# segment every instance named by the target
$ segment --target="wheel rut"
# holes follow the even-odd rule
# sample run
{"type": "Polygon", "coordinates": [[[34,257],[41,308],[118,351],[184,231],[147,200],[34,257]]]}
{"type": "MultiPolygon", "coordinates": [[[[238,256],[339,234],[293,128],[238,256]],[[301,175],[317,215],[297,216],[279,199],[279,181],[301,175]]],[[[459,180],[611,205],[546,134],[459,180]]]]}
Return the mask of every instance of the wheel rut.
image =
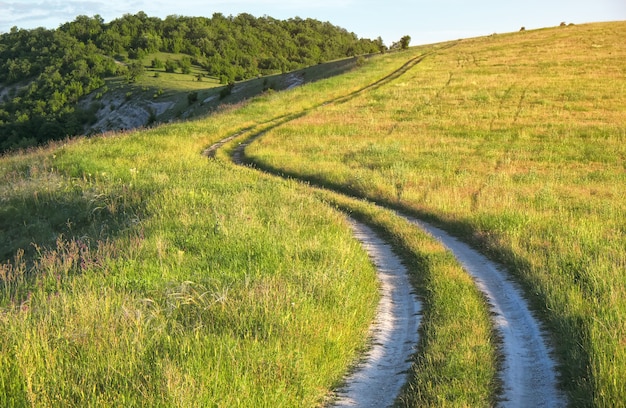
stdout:
{"type": "Polygon", "coordinates": [[[504,268],[491,261],[474,249],[438,228],[423,221],[406,217],[411,222],[434,237],[450,250],[463,267],[474,279],[478,287],[490,303],[494,316],[493,323],[502,340],[501,352],[504,359],[500,375],[504,393],[499,397],[501,407],[564,407],[566,399],[558,389],[555,363],[551,356],[553,350],[547,345],[546,336],[539,323],[533,316],[520,288],[508,278],[504,268]]]}
{"type": "MultiPolygon", "coordinates": [[[[501,356],[503,361],[500,376],[503,392],[498,398],[498,405],[504,407],[561,407],[567,405],[567,399],[558,389],[556,366],[546,335],[538,321],[532,314],[520,288],[511,281],[504,267],[495,264],[466,244],[461,242],[444,231],[420,220],[398,214],[435,238],[451,251],[464,268],[474,279],[478,288],[483,292],[494,313],[493,326],[502,339],[501,356]]],[[[372,330],[372,346],[362,361],[346,379],[345,385],[336,391],[337,399],[334,406],[385,407],[393,404],[406,380],[406,374],[410,367],[410,360],[417,344],[421,305],[413,293],[409,291],[407,272],[388,244],[383,241],[367,226],[350,220],[356,238],[360,240],[376,266],[381,284],[381,300],[372,330]]],[[[214,157],[216,151],[227,142],[239,137],[242,141],[230,158],[235,164],[255,166],[245,155],[245,148],[269,129],[276,127],[302,116],[319,107],[332,103],[342,103],[366,91],[377,88],[399,77],[435,51],[413,59],[384,78],[345,96],[324,102],[304,112],[281,116],[239,132],[207,148],[204,153],[207,157],[214,157]]],[[[284,177],[280,170],[264,169],[268,173],[284,177]]],[[[313,180],[301,180],[314,185],[313,180]]]]}
{"type": "Polygon", "coordinates": [[[345,386],[336,391],[337,399],[331,407],[386,407],[391,406],[405,383],[411,366],[411,359],[418,341],[418,329],[421,319],[421,304],[412,292],[407,271],[388,243],[384,242],[373,230],[361,223],[351,220],[350,223],[355,236],[361,243],[370,256],[376,268],[380,284],[381,299],[378,306],[376,317],[371,329],[371,345],[364,357],[345,381],[345,386]]]}

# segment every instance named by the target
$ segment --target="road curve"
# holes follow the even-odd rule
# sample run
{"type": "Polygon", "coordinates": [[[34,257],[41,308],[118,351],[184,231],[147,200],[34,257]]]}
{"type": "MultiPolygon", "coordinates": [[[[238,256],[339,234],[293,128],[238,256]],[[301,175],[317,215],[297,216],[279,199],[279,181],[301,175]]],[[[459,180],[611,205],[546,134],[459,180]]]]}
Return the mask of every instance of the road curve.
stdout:
{"type": "MultiPolygon", "coordinates": [[[[439,229],[422,221],[406,217],[410,221],[436,238],[453,253],[465,269],[475,280],[478,288],[485,294],[494,314],[494,326],[502,340],[501,351],[503,360],[501,375],[503,394],[498,399],[501,407],[567,407],[567,398],[558,389],[556,366],[544,332],[532,314],[520,288],[508,279],[503,269],[470,247],[439,229]]],[[[406,379],[406,372],[410,367],[409,356],[413,353],[418,331],[420,307],[412,294],[407,293],[412,300],[402,307],[401,317],[384,317],[387,312],[381,311],[375,324],[373,346],[365,360],[346,381],[346,385],[338,392],[335,406],[384,407],[392,404],[406,379]],[[396,349],[398,345],[386,347],[387,341],[397,342],[396,337],[415,336],[400,350],[396,349]]],[[[392,270],[401,275],[406,275],[403,267],[388,245],[383,242],[365,225],[354,223],[355,235],[361,240],[380,271],[383,300],[379,309],[389,307],[394,310],[397,299],[385,306],[385,290],[391,290],[389,296],[401,296],[407,299],[407,294],[393,294],[395,289],[385,289],[386,274],[392,270]]],[[[423,56],[414,59],[387,77],[349,95],[322,104],[342,102],[362,92],[379,87],[403,74],[422,60],[423,56]]],[[[246,161],[244,148],[264,133],[260,126],[247,129],[227,140],[243,135],[244,141],[234,153],[232,158],[235,163],[242,164],[246,161]]],[[[275,126],[279,126],[307,112],[279,117],[275,126]]],[[[406,279],[402,284],[392,284],[407,291],[411,288],[406,277],[388,278],[395,282],[406,279]]],[[[215,152],[227,139],[210,147],[204,152],[206,156],[213,157],[215,152]]]]}
{"type": "Polygon", "coordinates": [[[411,365],[411,357],[418,342],[418,329],[421,319],[421,305],[413,293],[406,269],[399,259],[393,252],[390,245],[380,239],[369,227],[351,220],[351,224],[355,237],[360,241],[376,266],[380,284],[381,298],[377,310],[377,315],[372,327],[371,347],[356,368],[348,377],[344,386],[335,393],[337,398],[331,407],[365,407],[380,408],[392,406],[406,381],[411,365]]]}
{"type": "MultiPolygon", "coordinates": [[[[532,314],[520,288],[507,278],[503,268],[495,264],[466,244],[459,241],[442,230],[417,219],[404,217],[430,234],[450,250],[470,275],[475,279],[477,286],[485,295],[491,306],[494,316],[494,326],[502,339],[501,352],[504,359],[500,376],[503,387],[503,395],[498,397],[500,407],[560,407],[567,406],[567,399],[558,389],[556,366],[546,339],[546,335],[532,314]]],[[[374,363],[368,368],[366,363],[362,374],[360,369],[348,381],[344,394],[339,393],[338,406],[379,407],[389,405],[385,402],[360,402],[354,396],[372,389],[377,391],[382,388],[373,382],[377,376],[375,372],[378,364],[374,363]]],[[[258,133],[241,144],[236,150],[232,158],[235,163],[243,164],[245,155],[245,147],[263,133],[258,133]]],[[[387,391],[388,396],[394,400],[400,388],[393,392],[387,391]]],[[[368,232],[364,236],[370,236],[370,229],[361,229],[368,232]]],[[[370,398],[379,398],[374,393],[370,398]]],[[[357,229],[355,234],[363,234],[357,229]]]]}
{"type": "Polygon", "coordinates": [[[408,218],[412,222],[430,234],[450,250],[468,273],[473,277],[478,287],[485,295],[491,306],[494,317],[494,324],[502,339],[501,351],[504,359],[503,368],[500,375],[503,385],[504,394],[500,397],[500,407],[563,407],[567,405],[565,396],[558,390],[555,363],[551,355],[551,351],[546,342],[546,335],[530,311],[519,287],[507,278],[501,267],[492,262],[466,244],[459,241],[442,230],[422,221],[408,218]]]}

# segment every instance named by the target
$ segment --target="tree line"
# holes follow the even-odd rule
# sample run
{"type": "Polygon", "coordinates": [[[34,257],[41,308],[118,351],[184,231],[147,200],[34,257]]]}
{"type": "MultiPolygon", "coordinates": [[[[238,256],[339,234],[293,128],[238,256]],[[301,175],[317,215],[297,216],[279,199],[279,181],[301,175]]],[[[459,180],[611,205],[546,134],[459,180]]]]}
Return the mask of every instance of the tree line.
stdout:
{"type": "Polygon", "coordinates": [[[81,133],[85,125],[95,117],[95,112],[77,108],[77,103],[80,98],[104,86],[106,77],[123,76],[133,78],[133,70],[145,56],[157,52],[185,54],[185,60],[203,68],[207,75],[220,78],[225,84],[258,76],[293,70],[339,58],[383,51],[385,47],[381,39],[360,39],[353,33],[327,22],[297,18],[279,20],[266,16],[257,18],[249,14],[226,16],[216,12],[211,18],[172,15],[162,19],[140,12],[125,15],[106,24],[100,16],[80,16],[54,30],[42,28],[27,30],[14,27],[9,32],[0,35],[0,151],[33,145],[81,133]]]}

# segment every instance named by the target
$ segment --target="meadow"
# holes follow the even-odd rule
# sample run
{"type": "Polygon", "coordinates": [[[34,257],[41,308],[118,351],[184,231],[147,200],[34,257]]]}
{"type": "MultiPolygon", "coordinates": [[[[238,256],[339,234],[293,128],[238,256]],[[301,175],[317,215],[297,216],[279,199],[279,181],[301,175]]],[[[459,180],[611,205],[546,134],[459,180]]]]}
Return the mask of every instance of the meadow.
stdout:
{"type": "MultiPolygon", "coordinates": [[[[204,119],[139,131],[70,140],[0,158],[0,243],[2,262],[0,269],[0,406],[25,406],[319,406],[332,398],[331,393],[367,345],[368,332],[378,298],[377,283],[371,262],[351,233],[344,214],[327,194],[320,197],[298,183],[278,179],[200,154],[207,146],[243,129],[272,123],[271,119],[307,111],[331,99],[348,95],[378,79],[379,71],[359,69],[326,81],[321,81],[284,93],[267,93],[243,104],[223,108],[204,119]]],[[[468,315],[482,314],[482,325],[424,357],[423,366],[429,367],[438,384],[424,383],[425,396],[435,402],[448,392],[454,399],[487,405],[494,398],[495,362],[486,306],[471,282],[443,249],[423,234],[405,244],[407,257],[420,270],[436,270],[440,264],[462,279],[452,285],[468,291],[475,301],[462,306],[468,315]],[[472,359],[458,359],[465,373],[459,377],[459,363],[447,366],[443,357],[452,348],[472,359]],[[466,377],[469,381],[444,382],[442,378],[466,377]],[[481,370],[475,370],[475,359],[481,360],[481,370]]],[[[390,220],[377,222],[393,235],[402,234],[389,213],[390,220]]],[[[341,209],[356,212],[362,202],[342,203],[341,209]]],[[[439,316],[453,331],[461,332],[453,318],[439,316]]],[[[324,76],[321,67],[315,67],[312,74],[324,76]]]]}
{"type": "MultiPolygon", "coordinates": [[[[343,102],[324,106],[266,133],[246,149],[247,159],[262,168],[310,181],[416,215],[442,226],[509,267],[551,334],[560,364],[561,383],[574,406],[620,406],[626,399],[626,300],[626,198],[624,187],[626,183],[626,98],[626,48],[621,40],[626,33],[626,23],[618,22],[543,29],[467,40],[427,58],[396,80],[343,102]]],[[[414,56],[424,51],[415,48],[414,56]]]]}
{"type": "Polygon", "coordinates": [[[179,124],[146,131],[79,140],[2,158],[2,237],[3,263],[0,269],[0,330],[3,340],[0,349],[0,406],[313,406],[324,400],[365,345],[367,332],[377,301],[377,285],[373,267],[340,213],[286,182],[270,179],[200,155],[204,147],[265,111],[229,110],[204,122],[179,124]]]}
{"type": "Polygon", "coordinates": [[[0,406],[197,406],[294,407],[323,405],[367,344],[367,335],[378,297],[374,267],[348,228],[346,213],[373,226],[395,245],[410,270],[424,308],[420,341],[408,386],[397,403],[402,406],[492,406],[498,398],[498,340],[492,331],[488,306],[471,279],[443,247],[372,200],[423,217],[455,232],[510,267],[550,331],[560,357],[562,382],[575,406],[615,406],[626,399],[623,382],[626,368],[624,314],[624,146],[624,22],[529,31],[422,47],[368,59],[351,72],[284,92],[269,92],[233,106],[223,106],[210,116],[147,130],[77,139],[0,158],[0,335],[0,406]],[[245,151],[259,166],[329,186],[368,200],[360,200],[231,164],[227,154],[240,139],[208,159],[200,154],[214,142],[251,129],[264,134],[245,151]],[[428,56],[399,76],[377,82],[416,57],[428,56]]]}

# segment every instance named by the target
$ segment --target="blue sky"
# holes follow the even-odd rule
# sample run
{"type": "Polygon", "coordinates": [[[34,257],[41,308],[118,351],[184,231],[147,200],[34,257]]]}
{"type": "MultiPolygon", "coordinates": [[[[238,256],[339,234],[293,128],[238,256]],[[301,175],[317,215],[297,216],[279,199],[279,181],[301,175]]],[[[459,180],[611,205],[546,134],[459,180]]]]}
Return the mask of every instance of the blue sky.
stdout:
{"type": "Polygon", "coordinates": [[[0,0],[0,32],[7,32],[14,26],[27,29],[37,27],[56,28],[62,23],[73,20],[78,15],[92,16],[98,13],[106,22],[126,14],[143,11],[150,16],[163,18],[169,15],[202,16],[210,17],[215,11],[228,15],[235,15],[245,12],[259,17],[265,15],[280,19],[286,19],[294,17],[312,18],[333,23],[355,33],[360,37],[373,38],[381,36],[386,44],[390,44],[405,35],[411,35],[411,45],[424,44],[447,40],[514,31],[523,26],[529,29],[553,26],[563,22],[579,24],[589,22],[626,20],[626,0],[477,0],[473,1],[453,0],[234,0],[91,0],[85,1],[63,0],[0,0]]]}

